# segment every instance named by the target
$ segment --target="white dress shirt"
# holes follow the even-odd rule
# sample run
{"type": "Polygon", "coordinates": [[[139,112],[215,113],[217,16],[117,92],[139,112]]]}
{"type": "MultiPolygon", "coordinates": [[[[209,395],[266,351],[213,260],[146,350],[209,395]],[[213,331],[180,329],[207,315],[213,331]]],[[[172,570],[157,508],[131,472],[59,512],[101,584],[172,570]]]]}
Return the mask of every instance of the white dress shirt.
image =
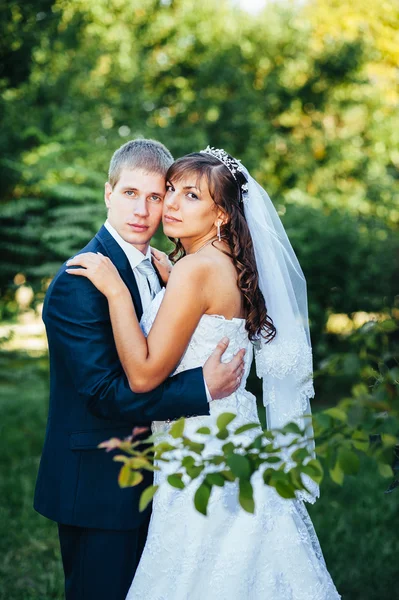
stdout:
{"type": "MultiPolygon", "coordinates": [[[[151,302],[151,293],[149,288],[147,279],[144,274],[140,272],[136,267],[144,260],[147,258],[151,261],[151,251],[149,246],[146,254],[145,255],[131,244],[124,240],[107,220],[104,224],[105,227],[122,249],[127,257],[131,267],[137,283],[142,304],[143,312],[151,302]]],[[[162,288],[158,282],[158,289],[152,290],[156,293],[162,288]]]]}
{"type": "MultiPolygon", "coordinates": [[[[135,268],[146,258],[151,259],[150,245],[145,255],[131,244],[127,242],[122,238],[107,219],[104,225],[105,227],[124,252],[129,262],[136,280],[141,298],[143,311],[145,310],[152,300],[147,278],[135,268]]],[[[213,401],[207,385],[204,379],[205,390],[208,402],[213,401]]],[[[159,285],[159,290],[153,290],[155,292],[160,290],[162,286],[159,285]]]]}

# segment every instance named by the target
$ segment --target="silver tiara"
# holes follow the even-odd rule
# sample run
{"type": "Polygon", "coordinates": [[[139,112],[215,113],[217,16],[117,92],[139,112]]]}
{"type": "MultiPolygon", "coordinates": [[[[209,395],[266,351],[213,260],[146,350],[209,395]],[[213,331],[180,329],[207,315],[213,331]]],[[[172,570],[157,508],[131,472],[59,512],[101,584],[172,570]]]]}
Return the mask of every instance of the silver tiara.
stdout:
{"type": "Polygon", "coordinates": [[[248,192],[248,184],[245,177],[243,169],[239,161],[231,156],[223,149],[219,149],[212,147],[208,145],[206,149],[199,152],[214,156],[217,159],[227,167],[240,187],[243,193],[248,192]],[[243,179],[246,182],[242,183],[243,179]]]}

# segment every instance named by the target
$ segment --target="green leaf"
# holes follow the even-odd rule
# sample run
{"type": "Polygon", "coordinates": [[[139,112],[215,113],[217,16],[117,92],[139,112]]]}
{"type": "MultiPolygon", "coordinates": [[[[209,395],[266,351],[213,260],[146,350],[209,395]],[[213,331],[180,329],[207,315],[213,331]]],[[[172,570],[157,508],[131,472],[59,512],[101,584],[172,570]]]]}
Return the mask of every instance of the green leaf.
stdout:
{"type": "Polygon", "coordinates": [[[220,429],[216,435],[217,438],[223,440],[227,439],[229,435],[229,433],[227,429],[220,429]]]}
{"type": "Polygon", "coordinates": [[[228,470],[224,470],[219,473],[226,479],[224,480],[231,482],[235,481],[235,476],[228,470]]]}
{"type": "Polygon", "coordinates": [[[316,452],[317,456],[324,458],[328,458],[327,457],[329,453],[330,447],[328,443],[329,442],[325,442],[321,444],[317,444],[316,442],[316,452]]]}
{"type": "Polygon", "coordinates": [[[152,485],[145,489],[142,493],[140,497],[139,506],[139,511],[142,512],[144,511],[152,500],[156,492],[159,487],[158,485],[152,485]]]}
{"type": "Polygon", "coordinates": [[[260,450],[262,449],[263,441],[263,435],[258,435],[250,445],[249,448],[254,448],[252,449],[260,450]]]}
{"type": "Polygon", "coordinates": [[[336,419],[342,422],[347,422],[348,418],[348,415],[341,409],[337,407],[333,407],[323,411],[326,414],[330,416],[335,419],[336,419]]]}
{"type": "Polygon", "coordinates": [[[306,474],[314,480],[317,484],[321,483],[323,476],[323,469],[321,463],[316,459],[312,459],[305,465],[301,467],[302,472],[306,474]]]}
{"type": "Polygon", "coordinates": [[[178,489],[182,489],[186,488],[182,480],[182,474],[172,474],[167,477],[167,479],[168,483],[173,487],[177,488],[178,489]]]}
{"type": "Polygon", "coordinates": [[[288,473],[290,479],[292,484],[293,484],[294,488],[299,490],[306,489],[306,487],[303,482],[301,476],[300,467],[296,467],[298,468],[291,469],[288,473]]]}
{"type": "Polygon", "coordinates": [[[331,422],[331,417],[323,412],[325,411],[319,411],[321,412],[316,412],[313,418],[314,418],[315,423],[323,430],[329,430],[331,426],[332,420],[331,422]]]}
{"type": "Polygon", "coordinates": [[[359,431],[355,431],[352,436],[352,443],[354,447],[358,450],[362,452],[367,452],[369,448],[369,437],[366,433],[359,431]]]}
{"type": "Polygon", "coordinates": [[[246,457],[242,455],[236,454],[232,454],[228,456],[226,461],[233,474],[237,477],[242,478],[249,478],[251,473],[250,463],[246,457]]]}
{"type": "Polygon", "coordinates": [[[231,442],[228,442],[222,446],[222,451],[223,449],[224,454],[230,454],[234,452],[235,448],[235,447],[234,443],[230,441],[231,442]]]}
{"type": "Polygon", "coordinates": [[[390,434],[384,433],[383,432],[381,436],[382,442],[384,447],[388,447],[388,448],[397,446],[398,445],[398,441],[397,437],[390,434]]]}
{"type": "Polygon", "coordinates": [[[270,468],[269,468],[265,470],[263,474],[263,479],[265,483],[265,484],[269,485],[271,484],[271,480],[274,473],[274,469],[270,468]]]}
{"type": "Polygon", "coordinates": [[[207,508],[211,492],[209,485],[203,482],[198,488],[195,494],[194,499],[194,503],[196,510],[206,516],[207,514],[207,508]]]}
{"type": "Polygon", "coordinates": [[[226,412],[219,415],[216,422],[218,428],[221,429],[225,429],[236,417],[237,416],[233,413],[226,412]]]}
{"type": "Polygon", "coordinates": [[[342,486],[344,479],[344,473],[341,468],[339,463],[337,459],[337,461],[334,467],[334,468],[329,470],[330,476],[333,481],[337,484],[341,486],[342,486]]]}
{"type": "Polygon", "coordinates": [[[174,439],[181,438],[183,435],[185,424],[185,420],[186,419],[182,418],[175,422],[174,422],[169,431],[170,434],[174,439]]]}
{"type": "Polygon", "coordinates": [[[299,435],[302,435],[303,432],[297,424],[293,422],[291,422],[287,424],[280,430],[284,433],[291,433],[299,435]]]}
{"type": "Polygon", "coordinates": [[[219,473],[208,473],[205,478],[206,480],[211,486],[214,485],[221,487],[223,487],[225,483],[225,479],[222,474],[218,472],[219,473]]]}
{"type": "Polygon", "coordinates": [[[280,451],[281,450],[272,443],[268,443],[263,449],[265,452],[270,453],[279,453],[280,451]]]}
{"type": "Polygon", "coordinates": [[[234,433],[237,435],[238,435],[252,429],[259,428],[259,423],[248,423],[246,424],[241,426],[236,429],[234,433]]]}
{"type": "Polygon", "coordinates": [[[288,499],[292,499],[296,497],[295,494],[295,490],[293,486],[287,481],[277,481],[275,487],[276,490],[279,495],[284,498],[288,499]]]}
{"type": "Polygon", "coordinates": [[[125,455],[117,455],[113,457],[113,461],[118,462],[126,463],[129,461],[129,457],[125,455]]]}
{"type": "Polygon", "coordinates": [[[196,433],[201,434],[208,434],[208,436],[211,432],[210,428],[208,427],[199,427],[201,428],[197,429],[196,433]]]}
{"type": "Polygon", "coordinates": [[[134,469],[147,469],[150,464],[150,463],[146,458],[138,457],[133,457],[128,459],[128,463],[131,468],[134,469]]]}
{"type": "Polygon", "coordinates": [[[201,455],[205,447],[205,445],[201,443],[195,442],[186,437],[183,438],[183,443],[185,447],[186,447],[193,452],[199,455],[201,455]]]}
{"type": "Polygon", "coordinates": [[[292,453],[292,459],[297,463],[303,463],[303,462],[309,455],[309,451],[305,448],[301,448],[296,450],[292,453]]]}
{"type": "Polygon", "coordinates": [[[337,459],[340,466],[343,472],[347,475],[356,475],[358,472],[360,464],[359,458],[356,453],[346,448],[342,447],[338,449],[338,455],[337,459]]]}
{"type": "Polygon", "coordinates": [[[157,455],[161,455],[165,452],[171,451],[175,450],[175,447],[169,443],[165,441],[166,442],[161,442],[155,446],[155,452],[157,455]]]}
{"type": "Polygon", "coordinates": [[[182,463],[181,463],[184,468],[189,468],[195,465],[195,461],[194,457],[190,456],[186,456],[182,458],[182,463]]]}
{"type": "Polygon", "coordinates": [[[271,473],[271,478],[270,485],[271,485],[275,486],[278,481],[286,482],[288,479],[288,475],[283,469],[283,467],[280,467],[279,470],[274,469],[270,469],[271,473]]]}
{"type": "Polygon", "coordinates": [[[255,504],[253,498],[253,489],[252,485],[249,480],[244,479],[240,479],[239,484],[239,502],[242,508],[247,512],[253,514],[255,510],[255,504]]]}
{"type": "Polygon", "coordinates": [[[118,480],[119,485],[121,488],[132,487],[138,485],[143,479],[143,475],[139,472],[133,471],[129,468],[128,464],[124,464],[121,469],[119,473],[118,480]]]}
{"type": "Polygon", "coordinates": [[[282,459],[280,457],[274,456],[270,456],[265,459],[264,458],[265,462],[270,463],[277,463],[281,462],[282,459]]]}
{"type": "Polygon", "coordinates": [[[208,459],[210,463],[216,465],[220,465],[225,462],[225,457],[222,455],[216,455],[209,459],[208,459]]]}
{"type": "Polygon", "coordinates": [[[366,384],[362,383],[359,383],[353,386],[352,387],[352,393],[355,398],[362,398],[360,397],[367,398],[369,395],[369,390],[366,384]]]}
{"type": "Polygon", "coordinates": [[[196,479],[202,472],[204,468],[204,465],[199,465],[197,466],[187,467],[186,470],[188,476],[192,479],[196,479]]]}
{"type": "Polygon", "coordinates": [[[391,466],[387,464],[382,463],[378,463],[378,469],[381,476],[385,478],[390,478],[394,476],[394,473],[391,466]]]}
{"type": "Polygon", "coordinates": [[[394,320],[388,319],[383,321],[382,321],[378,324],[379,328],[385,332],[389,332],[390,333],[397,330],[397,325],[394,320]]]}

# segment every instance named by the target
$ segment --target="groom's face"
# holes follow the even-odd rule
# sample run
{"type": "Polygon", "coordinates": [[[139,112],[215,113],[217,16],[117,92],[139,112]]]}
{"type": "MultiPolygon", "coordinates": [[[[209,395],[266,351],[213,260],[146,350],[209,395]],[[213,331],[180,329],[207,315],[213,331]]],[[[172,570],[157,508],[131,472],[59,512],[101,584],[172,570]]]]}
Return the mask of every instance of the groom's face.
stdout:
{"type": "Polygon", "coordinates": [[[108,219],[110,223],[123,239],[145,253],[152,237],[160,224],[162,213],[162,206],[165,193],[165,179],[160,173],[149,173],[140,169],[132,169],[124,168],[117,183],[113,187],[107,182],[105,186],[105,202],[108,209],[108,219]]]}

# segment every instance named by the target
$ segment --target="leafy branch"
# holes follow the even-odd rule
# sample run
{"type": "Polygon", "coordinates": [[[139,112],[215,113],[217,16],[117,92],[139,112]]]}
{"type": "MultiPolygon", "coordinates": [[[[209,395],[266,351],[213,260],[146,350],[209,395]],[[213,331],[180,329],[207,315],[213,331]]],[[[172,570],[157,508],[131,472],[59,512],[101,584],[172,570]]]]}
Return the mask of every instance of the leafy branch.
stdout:
{"type": "MultiPolygon", "coordinates": [[[[109,451],[119,450],[123,453],[115,455],[114,460],[123,463],[119,475],[119,486],[124,487],[139,485],[143,479],[142,470],[158,471],[163,463],[176,463],[176,470],[167,476],[168,484],[178,489],[184,489],[195,481],[200,481],[193,499],[197,510],[205,515],[214,485],[219,487],[236,482],[239,503],[246,512],[253,513],[255,508],[251,479],[255,472],[261,472],[265,484],[273,487],[282,498],[309,497],[327,474],[337,485],[343,485],[345,477],[356,475],[361,467],[361,455],[370,456],[377,462],[380,474],[391,479],[397,470],[399,460],[397,436],[399,430],[398,389],[399,371],[398,363],[386,340],[399,330],[394,318],[380,323],[374,323],[355,335],[353,343],[359,344],[358,354],[361,358],[359,380],[352,388],[352,395],[338,402],[336,406],[317,412],[313,417],[315,455],[303,430],[294,421],[279,429],[262,429],[259,423],[248,423],[234,428],[235,414],[226,412],[218,416],[215,427],[199,427],[191,438],[185,433],[186,419],[175,421],[169,428],[167,441],[154,434],[144,440],[140,439],[147,430],[143,428],[135,428],[131,436],[124,440],[113,438],[99,445],[109,451]],[[220,450],[213,453],[203,453],[210,440],[220,440],[220,450]],[[376,345],[384,348],[383,354],[374,355],[376,345]]],[[[145,510],[158,488],[157,484],[143,490],[140,502],[140,510],[145,510]]],[[[345,353],[330,358],[324,369],[339,368],[346,357],[345,353]]],[[[395,478],[386,491],[390,492],[399,485],[395,478]]]]}

